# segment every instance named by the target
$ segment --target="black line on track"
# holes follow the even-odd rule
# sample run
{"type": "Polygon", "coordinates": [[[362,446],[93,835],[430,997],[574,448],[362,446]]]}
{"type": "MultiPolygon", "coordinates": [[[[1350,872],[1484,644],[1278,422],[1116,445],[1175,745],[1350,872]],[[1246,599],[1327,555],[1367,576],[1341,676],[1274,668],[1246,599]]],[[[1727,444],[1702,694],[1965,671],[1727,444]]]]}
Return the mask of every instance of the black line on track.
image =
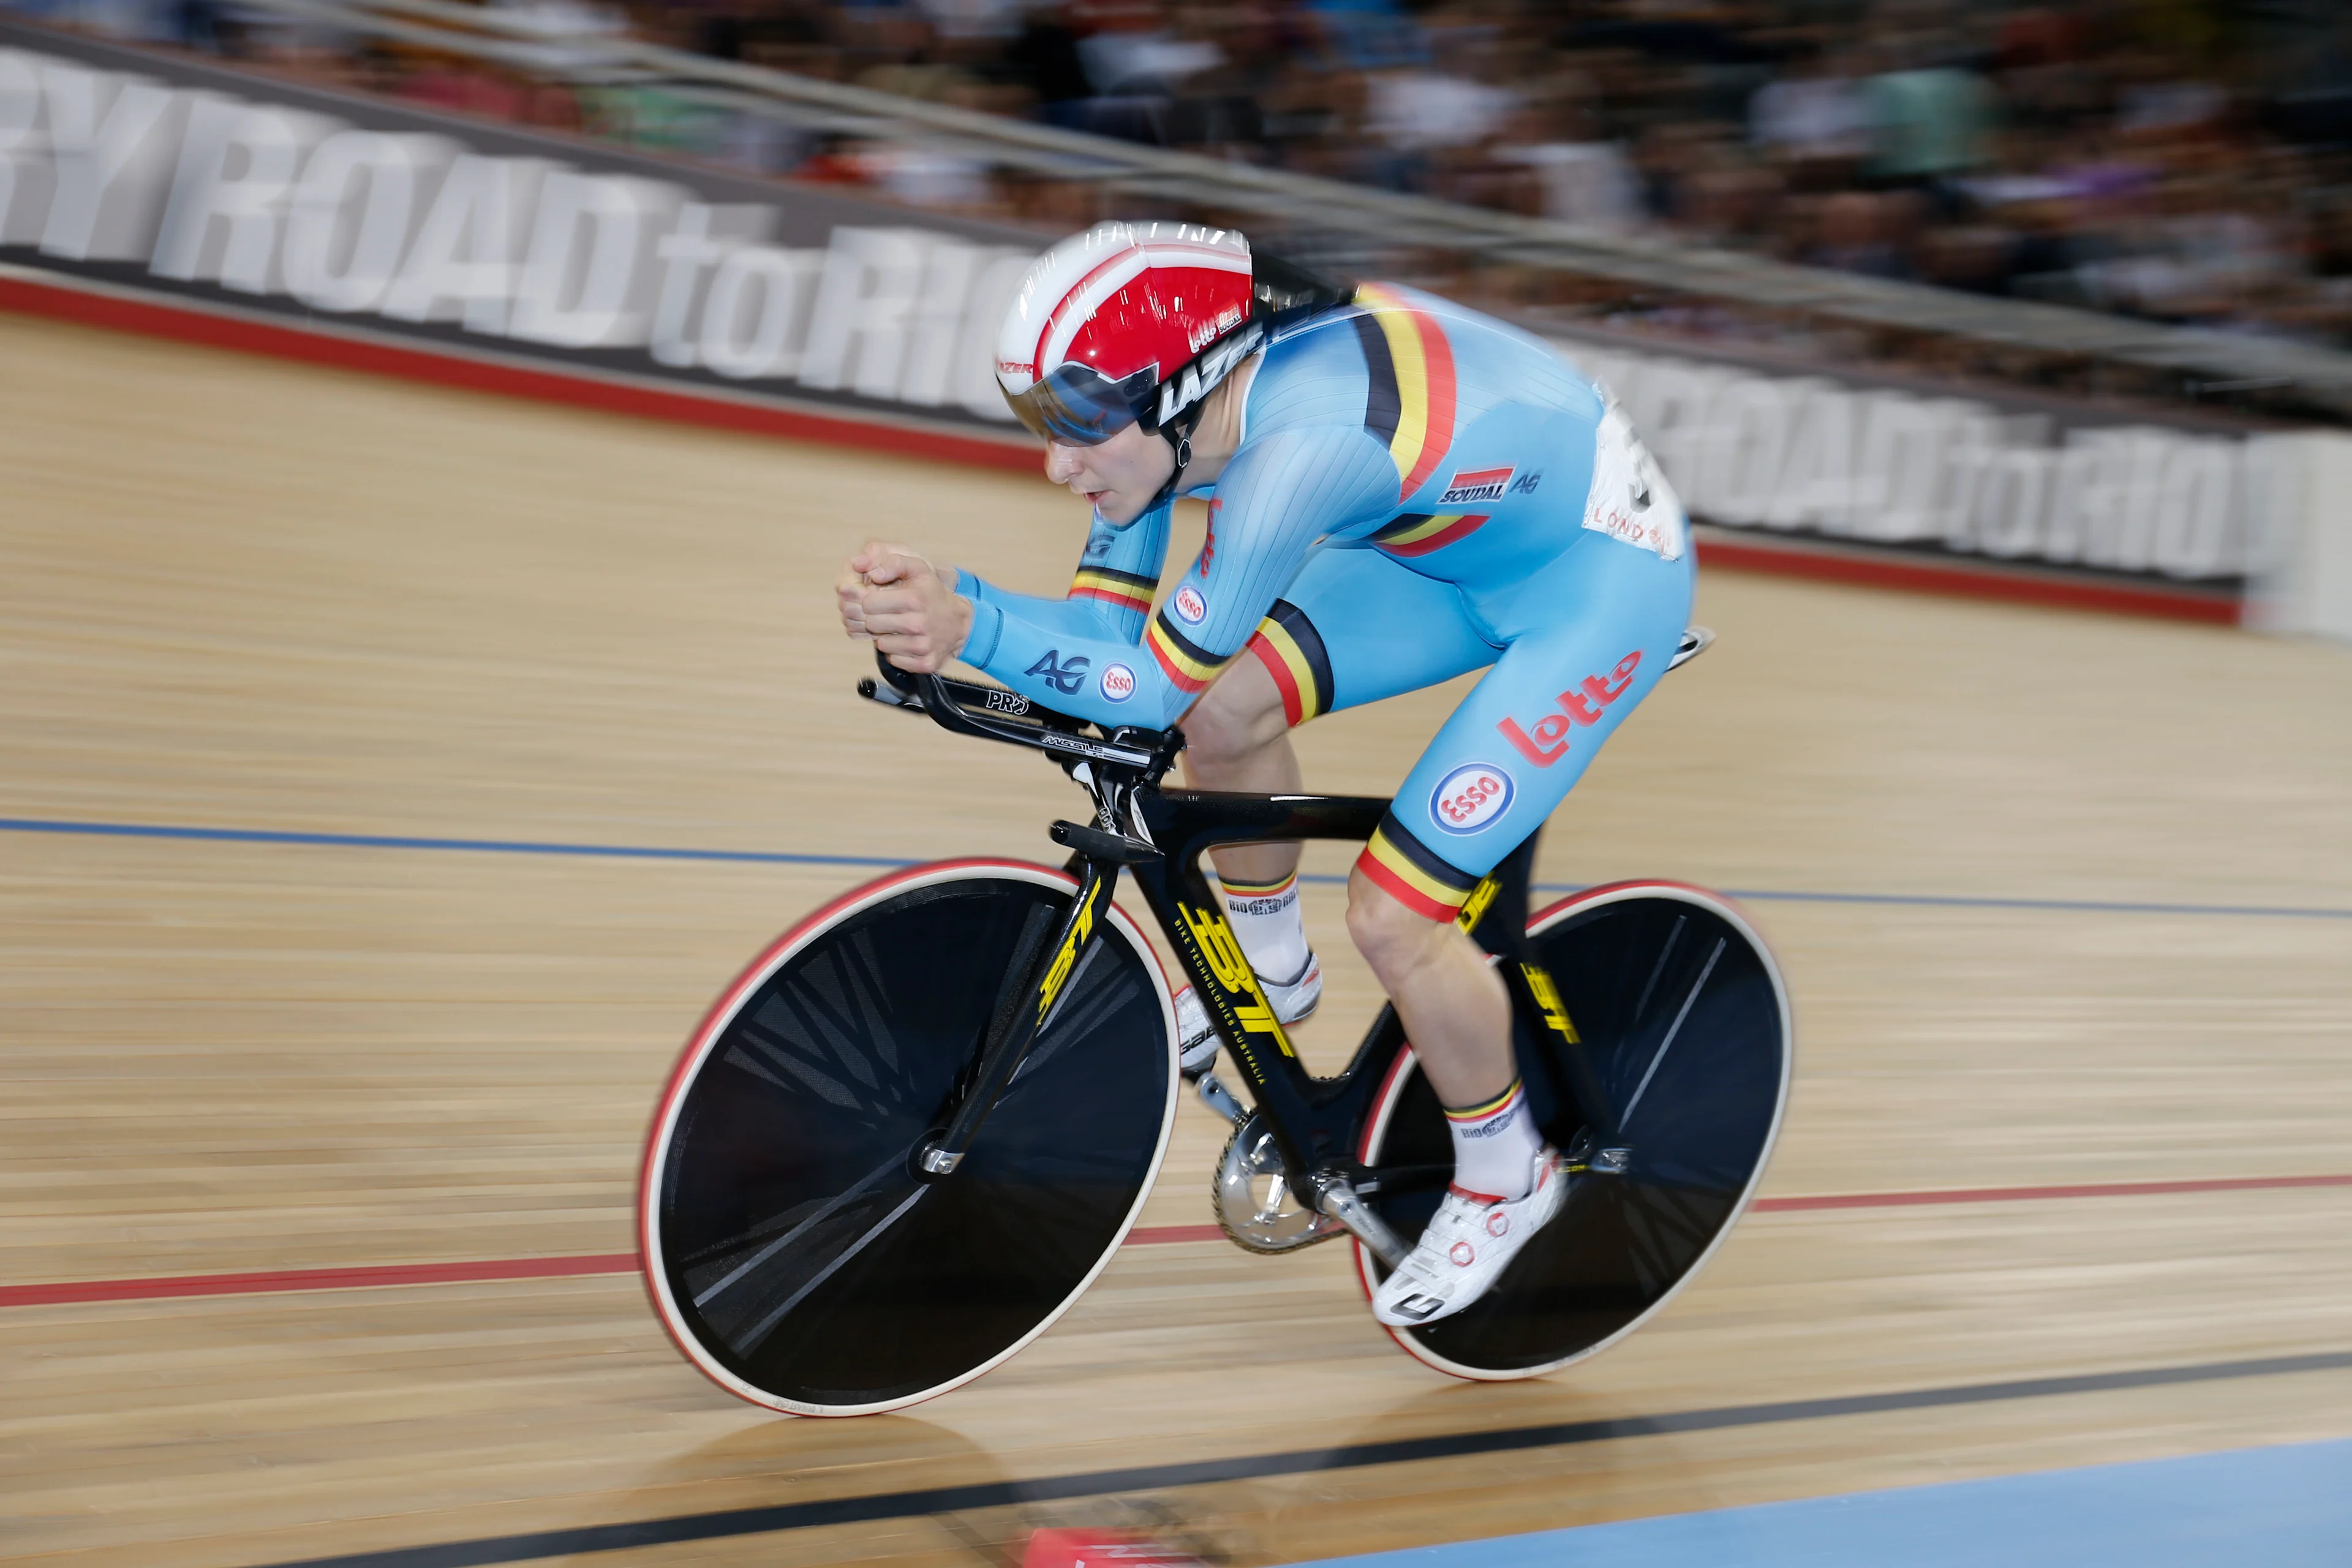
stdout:
{"type": "Polygon", "coordinates": [[[1795,1422],[2352,1368],[2352,1350],[1694,1410],[1662,1415],[1546,1425],[1072,1474],[759,1507],[283,1562],[266,1568],[466,1568],[883,1520],[1374,1466],[1795,1422]]]}

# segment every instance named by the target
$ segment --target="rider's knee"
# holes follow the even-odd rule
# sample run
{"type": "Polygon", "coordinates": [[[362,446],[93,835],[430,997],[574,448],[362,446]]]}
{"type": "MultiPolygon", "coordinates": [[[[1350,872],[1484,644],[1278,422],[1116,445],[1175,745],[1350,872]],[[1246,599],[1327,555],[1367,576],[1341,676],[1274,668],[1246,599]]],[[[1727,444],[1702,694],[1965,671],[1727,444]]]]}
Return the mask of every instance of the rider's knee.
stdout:
{"type": "Polygon", "coordinates": [[[1435,921],[1411,909],[1358,870],[1350,875],[1347,920],[1350,938],[1374,971],[1382,979],[1415,968],[1433,948],[1444,945],[1453,929],[1450,922],[1435,921]]]}
{"type": "Polygon", "coordinates": [[[1285,735],[1287,726],[1278,689],[1252,665],[1238,665],[1213,685],[1182,721],[1188,757],[1194,764],[1213,767],[1218,763],[1249,756],[1285,735]]]}

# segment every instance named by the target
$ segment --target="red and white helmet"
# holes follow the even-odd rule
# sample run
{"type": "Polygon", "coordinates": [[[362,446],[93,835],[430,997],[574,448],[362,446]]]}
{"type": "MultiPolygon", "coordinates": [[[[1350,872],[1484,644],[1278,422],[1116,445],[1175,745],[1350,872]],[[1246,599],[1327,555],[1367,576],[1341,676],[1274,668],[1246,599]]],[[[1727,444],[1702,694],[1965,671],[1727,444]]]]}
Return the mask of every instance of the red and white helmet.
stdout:
{"type": "Polygon", "coordinates": [[[1263,325],[1253,324],[1253,262],[1248,242],[1239,232],[1172,223],[1106,223],[1058,243],[1032,265],[1007,314],[998,346],[996,377],[1017,417],[1039,437],[1074,445],[1094,445],[1138,420],[1155,430],[1177,421],[1265,339],[1263,325]]]}

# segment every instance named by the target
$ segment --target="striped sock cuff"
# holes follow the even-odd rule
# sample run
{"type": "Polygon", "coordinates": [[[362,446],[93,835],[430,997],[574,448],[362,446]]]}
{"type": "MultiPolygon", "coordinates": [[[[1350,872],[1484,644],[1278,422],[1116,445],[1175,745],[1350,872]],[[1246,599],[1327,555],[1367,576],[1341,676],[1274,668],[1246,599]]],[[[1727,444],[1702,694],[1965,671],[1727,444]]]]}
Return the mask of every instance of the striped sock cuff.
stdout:
{"type": "Polygon", "coordinates": [[[1356,864],[1368,879],[1416,912],[1434,921],[1454,921],[1482,879],[1454,868],[1419,841],[1400,823],[1392,809],[1387,812],[1356,864]]]}
{"type": "Polygon", "coordinates": [[[1220,874],[1218,879],[1223,889],[1230,896],[1236,899],[1258,899],[1277,897],[1296,887],[1297,878],[1295,871],[1271,882],[1254,882],[1231,879],[1220,874]]]}
{"type": "Polygon", "coordinates": [[[1464,1122],[1481,1121],[1500,1113],[1524,1094],[1523,1081],[1516,1077],[1507,1088],[1500,1094],[1489,1100],[1472,1107],[1458,1109],[1448,1107],[1443,1108],[1448,1121],[1464,1122]]]}

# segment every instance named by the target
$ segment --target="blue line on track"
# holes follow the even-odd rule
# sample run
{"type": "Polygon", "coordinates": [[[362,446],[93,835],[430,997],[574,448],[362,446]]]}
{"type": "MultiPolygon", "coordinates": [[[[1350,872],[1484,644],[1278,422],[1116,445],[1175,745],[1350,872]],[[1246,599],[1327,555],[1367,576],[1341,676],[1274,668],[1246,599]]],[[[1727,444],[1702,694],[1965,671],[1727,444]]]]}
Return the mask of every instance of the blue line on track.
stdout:
{"type": "Polygon", "coordinates": [[[2212,1568],[2259,1563],[2263,1568],[2342,1568],[2352,1553],[2352,1440],[2242,1450],[1764,1504],[1321,1561],[1300,1568],[1607,1568],[1633,1563],[1650,1568],[2212,1568]]]}
{"type": "MultiPolygon", "coordinates": [[[[369,835],[31,818],[0,818],[0,831],[187,841],[486,853],[625,859],[896,868],[919,863],[907,858],[386,835],[369,835]]],[[[1727,896],[1746,900],[2066,912],[2090,912],[2352,921],[2352,909],[2303,907],[1726,889],[1727,896]]],[[[1588,884],[1538,883],[1538,891],[1573,893],[1588,884]]],[[[1301,881],[1338,885],[1348,879],[1332,874],[1302,874],[1301,881]]]]}
{"type": "Polygon", "coordinates": [[[199,827],[166,825],[117,824],[62,820],[0,818],[0,831],[218,842],[345,847],[386,848],[635,859],[862,867],[892,868],[918,863],[899,858],[579,844],[525,840],[506,840],[199,827]]]}

